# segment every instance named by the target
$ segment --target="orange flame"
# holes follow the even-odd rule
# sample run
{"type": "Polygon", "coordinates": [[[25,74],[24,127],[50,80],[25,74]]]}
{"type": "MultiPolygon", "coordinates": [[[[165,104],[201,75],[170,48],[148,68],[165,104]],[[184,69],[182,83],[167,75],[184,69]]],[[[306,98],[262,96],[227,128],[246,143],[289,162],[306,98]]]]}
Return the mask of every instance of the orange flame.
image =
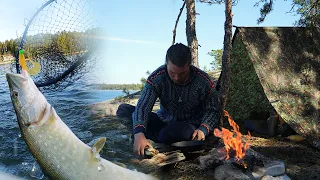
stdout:
{"type": "Polygon", "coordinates": [[[214,129],[214,134],[217,138],[218,137],[222,138],[225,145],[226,151],[226,159],[227,161],[230,157],[229,153],[231,149],[235,150],[236,153],[235,158],[239,161],[245,156],[247,148],[248,149],[250,148],[249,143],[251,135],[248,131],[247,140],[244,145],[243,141],[242,143],[242,135],[239,131],[239,126],[234,122],[229,114],[225,109],[224,111],[224,115],[228,117],[228,121],[229,123],[232,127],[233,128],[233,132],[229,131],[228,129],[222,128],[222,130],[221,132],[218,128],[214,129]],[[234,138],[234,134],[235,132],[236,136],[234,138]]]}

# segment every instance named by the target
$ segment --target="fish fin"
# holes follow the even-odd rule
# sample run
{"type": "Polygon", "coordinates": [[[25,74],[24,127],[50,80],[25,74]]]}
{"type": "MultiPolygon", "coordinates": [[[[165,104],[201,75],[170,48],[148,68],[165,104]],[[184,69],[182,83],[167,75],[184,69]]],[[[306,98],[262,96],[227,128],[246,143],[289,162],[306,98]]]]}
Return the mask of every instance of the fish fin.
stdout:
{"type": "Polygon", "coordinates": [[[305,140],[304,139],[304,137],[300,135],[296,134],[297,135],[291,135],[285,138],[288,139],[289,139],[289,140],[297,142],[305,140]]]}
{"type": "Polygon", "coordinates": [[[106,137],[103,137],[98,140],[97,141],[92,147],[92,151],[95,153],[99,153],[102,149],[104,146],[106,141],[106,137]]]}
{"type": "Polygon", "coordinates": [[[42,115],[36,120],[38,121],[30,122],[26,123],[27,126],[42,126],[44,124],[52,123],[56,120],[56,116],[57,117],[54,109],[50,104],[50,108],[49,112],[46,111],[49,111],[45,109],[42,113],[42,115]]]}
{"type": "Polygon", "coordinates": [[[171,151],[173,152],[163,153],[159,153],[151,158],[152,159],[144,159],[139,163],[141,167],[150,172],[152,172],[157,170],[160,168],[169,164],[173,164],[177,163],[186,159],[186,158],[183,153],[181,153],[177,151],[171,151]]]}
{"type": "Polygon", "coordinates": [[[115,161],[111,162],[113,163],[120,166],[121,167],[126,168],[128,167],[124,164],[120,162],[115,161]]]}

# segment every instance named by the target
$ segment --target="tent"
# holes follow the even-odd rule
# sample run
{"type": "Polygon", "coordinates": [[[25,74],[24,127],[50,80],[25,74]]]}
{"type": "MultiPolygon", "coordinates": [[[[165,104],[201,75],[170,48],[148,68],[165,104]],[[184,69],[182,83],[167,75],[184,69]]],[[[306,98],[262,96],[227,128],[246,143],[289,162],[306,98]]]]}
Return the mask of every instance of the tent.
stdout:
{"type": "Polygon", "coordinates": [[[306,138],[314,147],[320,148],[320,44],[320,28],[292,27],[236,27],[232,42],[232,47],[230,63],[231,73],[231,84],[226,109],[238,124],[243,120],[252,118],[254,114],[267,114],[275,110],[290,127],[299,134],[306,138]]]}

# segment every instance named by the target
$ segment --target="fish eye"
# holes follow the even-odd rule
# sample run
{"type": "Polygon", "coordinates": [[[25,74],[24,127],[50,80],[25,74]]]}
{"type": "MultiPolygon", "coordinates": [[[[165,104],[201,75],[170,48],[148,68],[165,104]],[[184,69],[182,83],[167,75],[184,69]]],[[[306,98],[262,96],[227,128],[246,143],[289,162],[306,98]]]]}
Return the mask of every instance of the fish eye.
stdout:
{"type": "Polygon", "coordinates": [[[12,94],[13,97],[16,98],[18,97],[18,92],[17,91],[13,91],[12,94]]]}

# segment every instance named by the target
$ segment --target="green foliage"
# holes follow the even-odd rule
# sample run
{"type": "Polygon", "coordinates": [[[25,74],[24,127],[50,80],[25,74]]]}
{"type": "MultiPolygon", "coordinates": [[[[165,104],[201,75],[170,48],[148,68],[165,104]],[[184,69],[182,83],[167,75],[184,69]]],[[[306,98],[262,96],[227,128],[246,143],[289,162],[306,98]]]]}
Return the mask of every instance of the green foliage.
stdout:
{"type": "Polygon", "coordinates": [[[297,8],[296,11],[295,9],[296,14],[301,15],[300,19],[296,22],[296,25],[300,26],[311,27],[320,27],[320,1],[318,0],[294,0],[294,3],[297,8]]]}
{"type": "MultiPolygon", "coordinates": [[[[140,79],[141,83],[135,84],[134,83],[130,84],[96,84],[92,85],[97,89],[106,90],[122,90],[125,95],[130,95],[129,90],[142,90],[146,82],[146,78],[143,77],[140,79]]],[[[149,75],[150,73],[150,71],[148,71],[147,70],[146,75],[149,75]]]]}
{"type": "Polygon", "coordinates": [[[123,92],[127,92],[129,90],[140,90],[140,88],[141,84],[96,84],[92,85],[97,89],[104,90],[123,90],[123,92]]]}
{"type": "MultiPolygon", "coordinates": [[[[108,84],[110,85],[103,84],[105,85],[100,85],[100,87],[101,87],[109,89],[115,88],[116,89],[121,89],[122,87],[122,92],[126,95],[123,95],[119,96],[114,99],[115,102],[126,102],[129,100],[125,97],[131,94],[130,93],[128,89],[135,90],[139,90],[141,91],[143,89],[146,82],[146,78],[144,77],[143,76],[140,80],[141,84],[132,84],[128,85],[124,84],[112,85],[108,84]]],[[[146,75],[148,76],[152,73],[150,71],[146,71],[146,75]]]]}
{"type": "Polygon", "coordinates": [[[121,103],[125,103],[129,102],[129,98],[127,98],[123,95],[121,95],[116,97],[113,99],[114,104],[115,103],[117,102],[121,103]]]}
{"type": "MultiPolygon", "coordinates": [[[[219,4],[219,5],[226,2],[224,1],[226,0],[198,0],[198,2],[205,3],[210,5],[215,4],[219,4]]],[[[233,4],[237,4],[239,0],[233,0],[232,2],[233,4]]]]}
{"type": "Polygon", "coordinates": [[[0,42],[0,55],[15,55],[18,51],[18,39],[9,39],[11,40],[7,40],[4,42],[0,42]]]}
{"type": "Polygon", "coordinates": [[[215,58],[214,59],[211,63],[210,61],[211,68],[209,68],[206,66],[203,67],[203,71],[207,73],[210,77],[212,77],[217,80],[219,77],[221,71],[222,63],[222,54],[223,50],[221,49],[217,49],[219,50],[210,50],[212,51],[207,53],[207,54],[215,58]]]}
{"type": "Polygon", "coordinates": [[[130,94],[130,93],[128,89],[127,88],[123,88],[122,92],[126,95],[125,96],[131,95],[130,94]]]}
{"type": "MultiPolygon", "coordinates": [[[[75,32],[77,31],[70,32],[64,31],[53,34],[49,33],[44,33],[28,36],[27,37],[27,42],[24,47],[25,53],[26,58],[33,58],[42,51],[46,49],[55,48],[60,52],[65,55],[71,55],[86,51],[91,48],[84,45],[88,45],[87,41],[93,41],[92,35],[93,36],[99,33],[99,28],[90,29],[85,32],[75,32]]],[[[4,42],[0,42],[0,55],[11,55],[15,56],[18,51],[18,46],[21,40],[22,39],[15,39],[7,40],[4,42]]]]}
{"type": "MultiPolygon", "coordinates": [[[[320,27],[320,1],[318,0],[292,0],[292,6],[290,12],[300,16],[300,18],[296,23],[295,21],[295,25],[299,26],[308,27],[320,27]]],[[[257,1],[254,6],[259,7],[261,3],[263,5],[260,9],[260,16],[257,20],[257,24],[261,24],[265,19],[268,14],[273,10],[275,0],[255,0],[257,1]]],[[[222,4],[226,2],[223,0],[198,0],[198,2],[205,3],[210,5],[215,4],[222,4]]],[[[234,5],[235,7],[239,0],[233,0],[233,7],[234,5]]],[[[283,0],[286,1],[288,0],[283,0]]]]}
{"type": "Polygon", "coordinates": [[[118,102],[125,103],[129,102],[129,98],[126,97],[130,95],[130,94],[129,90],[125,88],[123,88],[122,92],[125,94],[123,95],[118,96],[113,99],[113,102],[118,102]]]}
{"type": "MultiPolygon", "coordinates": [[[[319,14],[320,8],[320,1],[318,0],[293,0],[292,6],[290,12],[300,16],[300,18],[296,23],[295,21],[295,25],[299,26],[308,27],[320,27],[320,12],[319,14]]],[[[257,20],[258,24],[262,23],[267,15],[268,14],[273,10],[273,6],[274,0],[258,0],[260,1],[255,4],[255,6],[259,6],[260,3],[264,3],[261,9],[260,8],[260,13],[261,17],[257,20]]]]}
{"type": "Polygon", "coordinates": [[[209,70],[206,65],[204,65],[203,70],[204,72],[208,72],[209,70]]]}
{"type": "Polygon", "coordinates": [[[219,80],[218,79],[220,75],[220,72],[222,71],[218,70],[213,70],[206,67],[208,66],[204,66],[202,70],[205,72],[211,77],[215,80],[219,80]]]}
{"type": "MultiPolygon", "coordinates": [[[[260,8],[260,16],[257,21],[257,24],[259,24],[263,22],[268,14],[272,11],[273,7],[273,1],[275,0],[258,0],[258,2],[256,2],[254,6],[258,7],[260,3],[264,3],[263,4],[262,8],[260,8]]],[[[218,5],[225,3],[225,0],[198,0],[198,2],[205,3],[210,5],[215,4],[220,4],[218,5]]],[[[233,0],[232,3],[235,7],[240,0],[233,0]]]]}
{"type": "Polygon", "coordinates": [[[211,50],[211,52],[207,52],[209,53],[207,54],[211,56],[215,58],[214,59],[210,64],[212,66],[212,70],[221,70],[222,64],[222,58],[223,50],[221,49],[217,49],[219,50],[211,50]]]}
{"type": "Polygon", "coordinates": [[[58,32],[54,34],[39,34],[32,36],[28,37],[28,42],[24,48],[26,52],[26,56],[30,58],[32,58],[38,54],[40,49],[40,51],[44,49],[54,48],[58,51],[65,55],[70,55],[89,50],[86,48],[88,47],[84,47],[85,42],[88,34],[80,32],[71,32],[61,31],[63,32],[58,32]],[[41,43],[39,43],[39,38],[43,38],[42,39],[41,43]]]}
{"type": "Polygon", "coordinates": [[[262,23],[262,21],[263,23],[268,13],[269,14],[273,9],[273,0],[261,0],[255,4],[255,6],[259,6],[260,3],[264,3],[261,9],[260,10],[260,18],[258,18],[257,23],[258,24],[262,23]]]}
{"type": "Polygon", "coordinates": [[[146,82],[146,78],[143,77],[140,79],[141,85],[140,89],[142,90],[146,82]]]}
{"type": "MultiPolygon", "coordinates": [[[[140,90],[142,90],[143,89],[147,79],[144,77],[143,76],[140,80],[141,84],[140,90]]],[[[150,70],[146,71],[146,75],[148,76],[152,73],[149,71],[150,70]]]]}

